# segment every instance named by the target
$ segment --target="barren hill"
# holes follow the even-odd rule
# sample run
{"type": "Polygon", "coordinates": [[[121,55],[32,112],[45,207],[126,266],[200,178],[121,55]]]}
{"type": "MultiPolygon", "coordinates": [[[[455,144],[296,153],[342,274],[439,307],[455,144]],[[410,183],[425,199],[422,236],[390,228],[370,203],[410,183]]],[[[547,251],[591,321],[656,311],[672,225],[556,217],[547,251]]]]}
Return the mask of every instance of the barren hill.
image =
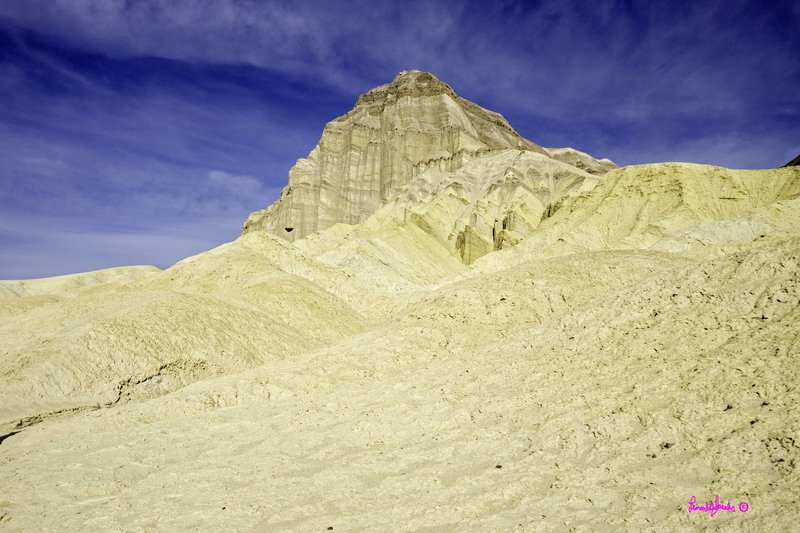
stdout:
{"type": "Polygon", "coordinates": [[[684,530],[781,531],[794,529],[800,503],[798,382],[800,362],[800,167],[752,171],[679,163],[618,167],[572,149],[544,149],[518,136],[501,117],[458,98],[448,86],[426,73],[409,71],[361,97],[353,111],[328,125],[317,148],[293,169],[281,200],[251,217],[240,238],[165,269],[134,267],[42,280],[0,283],[0,309],[0,523],[9,530],[171,530],[175,529],[312,530],[684,530]],[[702,502],[715,497],[749,504],[749,512],[687,513],[689,498],[702,502]]]}
{"type": "MultiPolygon", "coordinates": [[[[456,95],[452,88],[429,73],[411,70],[399,73],[392,82],[375,88],[360,96],[354,108],[326,125],[320,141],[307,158],[299,160],[289,173],[289,181],[278,202],[264,210],[253,213],[244,224],[243,233],[255,230],[265,230],[291,241],[339,223],[357,224],[383,205],[415,177],[424,172],[455,172],[471,160],[506,150],[521,150],[551,158],[551,153],[519,135],[501,115],[487,110],[456,95]]],[[[572,150],[554,150],[552,157],[565,162],[573,172],[576,168],[597,174],[615,166],[609,161],[598,162],[586,154],[572,150]]]]}

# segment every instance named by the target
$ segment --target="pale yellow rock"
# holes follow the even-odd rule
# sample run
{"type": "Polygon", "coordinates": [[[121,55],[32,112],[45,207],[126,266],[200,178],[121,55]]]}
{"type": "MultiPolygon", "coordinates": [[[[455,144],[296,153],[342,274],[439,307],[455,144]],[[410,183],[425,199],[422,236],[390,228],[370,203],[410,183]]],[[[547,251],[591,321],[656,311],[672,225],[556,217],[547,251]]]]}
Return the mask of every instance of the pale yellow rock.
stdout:
{"type": "Polygon", "coordinates": [[[10,427],[30,417],[72,409],[91,409],[115,404],[127,397],[134,398],[172,391],[198,379],[251,367],[269,359],[282,358],[361,330],[362,315],[346,302],[308,279],[315,279],[329,288],[346,282],[344,274],[328,273],[324,267],[305,264],[301,254],[279,239],[262,234],[231,243],[184,261],[164,271],[141,278],[120,275],[120,271],[107,272],[23,282],[26,290],[38,289],[45,281],[55,292],[0,300],[0,339],[5,350],[0,360],[0,372],[6,380],[0,390],[0,423],[10,427]],[[103,274],[106,281],[99,290],[85,290],[65,294],[62,288],[86,277],[96,278],[103,274]],[[293,267],[280,267],[288,261],[293,267]]]}
{"type": "Polygon", "coordinates": [[[800,238],[753,243],[746,250],[706,261],[663,252],[634,250],[572,255],[524,264],[507,271],[451,284],[409,301],[406,310],[363,333],[302,354],[265,362],[253,369],[200,381],[147,401],[133,397],[108,408],[47,418],[6,439],[0,446],[0,476],[8,490],[3,497],[4,526],[13,529],[48,529],[57,526],[72,530],[157,528],[318,529],[555,529],[582,526],[596,531],[658,526],[672,530],[706,524],[707,516],[687,515],[686,503],[692,495],[749,501],[752,514],[714,517],[728,528],[779,529],[792,528],[797,481],[791,464],[799,455],[791,440],[798,430],[796,329],[788,327],[799,319],[797,278],[800,238]]]}
{"type": "MultiPolygon", "coordinates": [[[[292,241],[258,230],[162,271],[138,268],[44,280],[0,282],[0,485],[0,522],[4,530],[133,531],[147,530],[372,531],[626,531],[657,530],[789,531],[796,528],[800,491],[800,393],[800,167],[755,172],[673,163],[616,168],[601,177],[531,148],[506,147],[465,160],[456,168],[426,168],[396,185],[374,210],[292,241]],[[687,513],[689,498],[704,502],[718,494],[723,501],[749,502],[749,512],[687,513]]],[[[424,128],[424,113],[413,127],[424,128]]]]}
{"type": "Polygon", "coordinates": [[[770,170],[735,170],[709,166],[680,163],[665,163],[625,167],[606,174],[595,189],[576,198],[570,198],[551,218],[544,222],[536,235],[508,253],[490,256],[479,268],[487,271],[506,268],[511,264],[534,258],[613,248],[685,248],[693,233],[705,235],[701,239],[710,244],[749,242],[766,233],[796,234],[800,191],[800,169],[793,167],[770,170]]]}
{"type": "Polygon", "coordinates": [[[437,238],[449,250],[467,264],[490,252],[512,246],[530,233],[555,211],[566,197],[577,195],[592,189],[600,178],[571,166],[532,151],[504,150],[472,160],[455,172],[424,171],[395,193],[386,204],[363,224],[368,228],[389,219],[408,225],[416,225],[437,238]]]}

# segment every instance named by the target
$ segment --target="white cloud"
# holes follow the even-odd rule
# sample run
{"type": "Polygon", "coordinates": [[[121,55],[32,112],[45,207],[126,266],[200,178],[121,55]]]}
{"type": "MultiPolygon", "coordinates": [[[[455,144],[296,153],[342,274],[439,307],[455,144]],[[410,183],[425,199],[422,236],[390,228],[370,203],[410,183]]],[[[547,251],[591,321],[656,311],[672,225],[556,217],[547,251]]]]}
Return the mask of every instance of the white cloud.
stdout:
{"type": "Polygon", "coordinates": [[[236,198],[249,200],[253,198],[265,198],[272,193],[272,189],[268,190],[259,180],[252,176],[248,175],[235,175],[219,170],[213,170],[208,173],[208,180],[211,186],[214,190],[236,198]]]}
{"type": "Polygon", "coordinates": [[[133,230],[116,230],[82,226],[71,218],[23,215],[0,216],[0,238],[5,244],[0,259],[0,279],[25,279],[54,276],[120,266],[150,264],[165,268],[184,258],[212,248],[237,238],[244,219],[237,213],[220,214],[214,213],[210,216],[199,216],[190,222],[166,223],[155,219],[150,227],[133,230]],[[44,224],[46,231],[41,231],[44,224]]]}
{"type": "MultiPolygon", "coordinates": [[[[562,120],[620,112],[621,119],[638,112],[671,106],[682,112],[728,112],[748,102],[753,83],[762,84],[763,76],[786,80],[796,71],[779,39],[769,41],[754,34],[743,36],[741,18],[748,16],[748,3],[708,2],[673,8],[667,4],[587,3],[544,0],[523,10],[506,3],[489,3],[479,6],[453,2],[412,2],[403,4],[371,2],[259,2],[248,0],[200,0],[148,1],[27,0],[0,3],[0,13],[21,25],[58,36],[99,53],[115,56],[153,56],[190,61],[252,64],[357,94],[385,80],[402,68],[430,69],[455,86],[468,87],[472,97],[562,120]]],[[[753,31],[763,35],[772,31],[764,17],[747,17],[753,31]]]]}

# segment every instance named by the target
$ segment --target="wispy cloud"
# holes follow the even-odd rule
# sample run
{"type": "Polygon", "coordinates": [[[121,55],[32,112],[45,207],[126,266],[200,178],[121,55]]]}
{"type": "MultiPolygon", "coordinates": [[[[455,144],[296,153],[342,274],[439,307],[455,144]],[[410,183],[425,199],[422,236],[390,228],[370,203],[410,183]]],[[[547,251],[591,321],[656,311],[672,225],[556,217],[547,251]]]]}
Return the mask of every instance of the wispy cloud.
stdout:
{"type": "Polygon", "coordinates": [[[113,228],[108,231],[97,229],[67,229],[59,225],[64,219],[38,216],[34,218],[16,218],[11,225],[0,219],[0,232],[2,236],[4,253],[0,255],[0,270],[3,274],[3,279],[26,279],[51,276],[129,265],[150,264],[165,268],[184,258],[212,248],[218,244],[232,240],[237,236],[238,217],[199,218],[189,223],[170,225],[160,225],[145,229],[123,231],[113,228]],[[51,224],[46,231],[41,231],[41,224],[51,224]],[[26,227],[22,225],[26,222],[33,225],[26,227]]]}
{"type": "Polygon", "coordinates": [[[213,170],[208,173],[208,179],[210,183],[212,191],[218,191],[226,195],[246,200],[253,198],[262,198],[273,192],[268,192],[261,181],[249,175],[235,175],[219,170],[213,170]]]}
{"type": "Polygon", "coordinates": [[[79,46],[117,57],[151,56],[211,63],[248,63],[354,94],[386,80],[403,67],[429,68],[470,96],[512,112],[567,121],[604,119],[632,121],[672,114],[726,114],[758,111],[766,106],[796,109],[799,95],[797,84],[800,68],[790,54],[800,46],[800,38],[792,29],[799,22],[793,2],[773,2],[769,10],[755,1],[722,1],[681,4],[670,2],[611,2],[593,3],[561,1],[476,3],[446,2],[414,2],[399,5],[368,2],[268,3],[239,0],[202,1],[176,0],[165,7],[164,2],[8,2],[0,11],[19,24],[55,35],[79,46]]]}

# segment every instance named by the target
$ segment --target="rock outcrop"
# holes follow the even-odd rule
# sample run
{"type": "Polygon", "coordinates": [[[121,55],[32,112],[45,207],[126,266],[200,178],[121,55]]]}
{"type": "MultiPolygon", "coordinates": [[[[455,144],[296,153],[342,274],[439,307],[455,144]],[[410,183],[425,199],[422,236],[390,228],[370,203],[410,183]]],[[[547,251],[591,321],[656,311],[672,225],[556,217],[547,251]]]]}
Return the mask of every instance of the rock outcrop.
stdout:
{"type": "Polygon", "coordinates": [[[398,190],[393,198],[372,216],[381,223],[389,218],[418,226],[435,237],[465,264],[470,264],[488,253],[515,245],[554,213],[565,198],[592,189],[598,181],[599,177],[537,152],[522,150],[502,150],[467,162],[456,172],[424,171],[398,190]]]}
{"type": "Polygon", "coordinates": [[[425,172],[456,172],[468,162],[507,150],[516,150],[564,161],[573,167],[597,175],[614,166],[609,160],[598,161],[583,153],[569,149],[545,149],[519,135],[501,115],[487,110],[458,96],[448,84],[442,82],[430,73],[408,70],[398,74],[392,82],[375,88],[360,96],[354,108],[326,125],[320,141],[307,158],[299,160],[289,173],[289,182],[276,203],[266,209],[252,213],[244,224],[243,234],[254,230],[265,230],[293,242],[337,223],[358,224],[390,200],[415,177],[425,172]]]}

